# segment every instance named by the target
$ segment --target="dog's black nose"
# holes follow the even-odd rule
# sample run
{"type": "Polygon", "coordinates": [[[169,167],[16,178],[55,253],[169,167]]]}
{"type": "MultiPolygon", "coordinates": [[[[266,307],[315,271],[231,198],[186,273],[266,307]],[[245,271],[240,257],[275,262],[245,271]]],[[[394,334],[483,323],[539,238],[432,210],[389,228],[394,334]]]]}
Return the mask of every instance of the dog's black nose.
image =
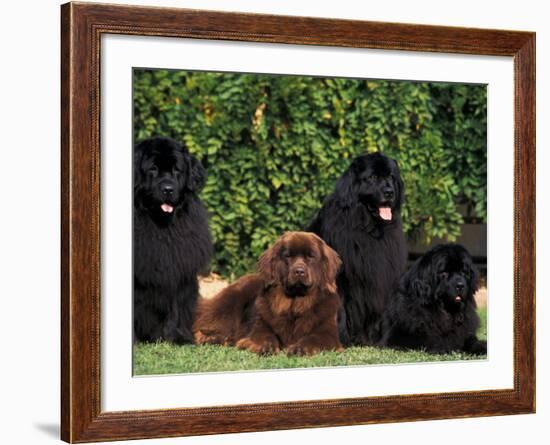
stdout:
{"type": "Polygon", "coordinates": [[[456,283],[456,290],[460,292],[460,291],[464,290],[465,286],[465,285],[462,281],[456,283]]]}
{"type": "Polygon", "coordinates": [[[385,199],[392,199],[394,196],[394,191],[392,189],[388,188],[383,191],[383,195],[385,199]]]}
{"type": "Polygon", "coordinates": [[[294,274],[297,276],[303,277],[305,274],[305,268],[303,266],[299,266],[294,269],[294,274]]]}
{"type": "Polygon", "coordinates": [[[166,197],[172,196],[173,192],[174,192],[174,188],[172,185],[168,184],[164,184],[161,188],[161,190],[162,194],[166,197]]]}

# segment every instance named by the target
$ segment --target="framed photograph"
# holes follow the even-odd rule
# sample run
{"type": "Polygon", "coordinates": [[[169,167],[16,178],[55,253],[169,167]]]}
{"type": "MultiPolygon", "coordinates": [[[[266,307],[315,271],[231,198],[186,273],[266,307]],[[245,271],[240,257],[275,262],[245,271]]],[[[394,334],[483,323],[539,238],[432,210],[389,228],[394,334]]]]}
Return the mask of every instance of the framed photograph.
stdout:
{"type": "Polygon", "coordinates": [[[70,443],[530,413],[535,411],[535,33],[101,4],[68,3],[62,6],[62,179],[62,318],[61,437],[70,443]]]}

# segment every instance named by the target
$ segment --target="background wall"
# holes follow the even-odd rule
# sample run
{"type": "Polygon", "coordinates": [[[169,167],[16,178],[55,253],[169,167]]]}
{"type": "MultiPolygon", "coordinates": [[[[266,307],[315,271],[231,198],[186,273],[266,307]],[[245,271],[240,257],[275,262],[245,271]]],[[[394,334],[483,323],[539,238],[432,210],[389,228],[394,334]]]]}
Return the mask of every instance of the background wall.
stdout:
{"type": "MultiPolygon", "coordinates": [[[[57,441],[59,408],[59,4],[57,0],[30,0],[25,2],[10,2],[3,5],[2,51],[0,127],[2,131],[2,172],[0,176],[2,215],[0,222],[1,296],[3,303],[0,318],[3,337],[1,392],[2,442],[39,444],[57,441]]],[[[541,229],[549,212],[543,192],[548,189],[550,180],[542,168],[550,159],[549,152],[538,149],[538,216],[538,353],[538,406],[536,415],[395,424],[161,440],[154,440],[147,443],[240,444],[294,442],[396,443],[457,444],[486,440],[506,444],[528,441],[533,444],[546,443],[550,409],[549,361],[546,344],[550,338],[550,326],[543,317],[550,312],[544,297],[549,291],[549,280],[542,277],[549,259],[550,237],[541,229]]],[[[544,2],[524,0],[519,9],[516,1],[463,1],[446,8],[446,3],[425,0],[366,3],[347,0],[335,2],[276,0],[253,1],[193,0],[180,1],[142,0],[118,1],[124,3],[331,17],[462,26],[516,29],[537,31],[537,87],[538,147],[548,147],[550,132],[544,123],[550,119],[550,90],[546,81],[550,73],[548,14],[544,2]]]]}

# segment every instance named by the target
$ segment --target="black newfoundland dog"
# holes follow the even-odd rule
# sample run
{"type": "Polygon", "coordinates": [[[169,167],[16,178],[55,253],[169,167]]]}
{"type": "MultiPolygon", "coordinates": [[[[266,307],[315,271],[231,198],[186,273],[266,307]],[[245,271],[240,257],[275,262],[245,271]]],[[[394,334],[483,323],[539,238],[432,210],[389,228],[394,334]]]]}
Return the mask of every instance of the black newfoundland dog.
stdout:
{"type": "Polygon", "coordinates": [[[145,341],[164,340],[179,343],[193,342],[192,325],[198,293],[197,273],[207,271],[213,248],[208,227],[207,213],[197,194],[205,184],[206,172],[202,165],[179,143],[167,138],[155,137],[139,143],[135,148],[134,162],[134,340],[145,341]]]}
{"type": "Polygon", "coordinates": [[[378,343],[381,337],[381,316],[398,283],[399,278],[405,269],[407,250],[401,221],[400,210],[404,195],[403,185],[397,163],[380,152],[358,156],[337,182],[334,192],[328,197],[307,230],[317,234],[338,253],[343,262],[343,266],[337,278],[338,291],[343,301],[343,309],[339,315],[339,331],[341,342],[345,345],[373,345],[378,343]]]}
{"type": "Polygon", "coordinates": [[[476,334],[480,321],[476,311],[474,295],[477,289],[477,274],[469,254],[464,247],[454,244],[447,244],[434,247],[417,260],[403,276],[399,288],[384,314],[384,327],[385,333],[380,345],[414,349],[423,349],[431,353],[448,353],[452,351],[463,351],[475,354],[487,354],[487,343],[477,339],[476,334]]]}

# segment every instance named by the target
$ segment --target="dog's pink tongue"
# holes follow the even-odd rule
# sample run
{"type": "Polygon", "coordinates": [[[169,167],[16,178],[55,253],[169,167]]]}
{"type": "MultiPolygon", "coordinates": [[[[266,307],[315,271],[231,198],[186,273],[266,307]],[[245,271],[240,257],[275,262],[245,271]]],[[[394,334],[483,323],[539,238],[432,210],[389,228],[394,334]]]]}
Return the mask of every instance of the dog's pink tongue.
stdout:
{"type": "Polygon", "coordinates": [[[391,221],[392,219],[392,212],[390,207],[380,207],[379,209],[379,213],[380,217],[384,220],[391,221]]]}
{"type": "Polygon", "coordinates": [[[165,203],[161,205],[161,209],[166,213],[172,213],[173,211],[173,207],[170,205],[165,203]]]}

